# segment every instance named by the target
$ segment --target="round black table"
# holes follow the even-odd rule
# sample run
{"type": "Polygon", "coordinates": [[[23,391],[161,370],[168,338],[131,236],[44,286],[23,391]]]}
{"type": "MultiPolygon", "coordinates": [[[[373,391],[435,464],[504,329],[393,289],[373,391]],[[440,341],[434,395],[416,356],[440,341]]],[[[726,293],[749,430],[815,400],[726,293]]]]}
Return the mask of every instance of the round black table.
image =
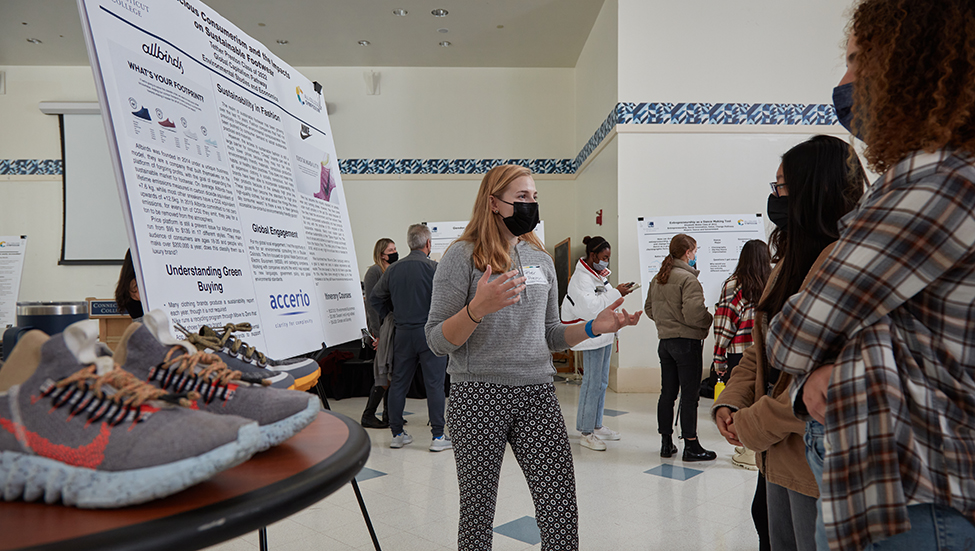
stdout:
{"type": "Polygon", "coordinates": [[[88,510],[40,503],[0,502],[0,550],[24,549],[39,550],[69,549],[73,551],[92,550],[112,551],[189,550],[200,549],[264,527],[288,516],[320,500],[352,480],[365,464],[370,451],[370,440],[361,426],[342,415],[323,410],[313,423],[283,444],[256,455],[243,464],[218,474],[209,480],[169,497],[137,506],[108,510],[88,510]]]}

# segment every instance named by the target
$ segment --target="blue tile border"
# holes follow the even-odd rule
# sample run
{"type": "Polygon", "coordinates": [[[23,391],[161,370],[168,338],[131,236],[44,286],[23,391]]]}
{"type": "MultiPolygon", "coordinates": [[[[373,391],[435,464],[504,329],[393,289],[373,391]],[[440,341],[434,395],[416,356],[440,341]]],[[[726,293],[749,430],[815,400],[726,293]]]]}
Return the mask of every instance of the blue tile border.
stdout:
{"type": "MultiPolygon", "coordinates": [[[[576,156],[570,159],[339,159],[340,172],[345,175],[463,175],[482,174],[500,164],[516,164],[528,167],[536,174],[555,175],[574,175],[617,125],[691,125],[786,126],[837,125],[835,110],[831,104],[751,103],[680,103],[654,102],[642,103],[626,102],[617,104],[576,156]]],[[[60,159],[46,160],[0,160],[0,175],[63,175],[63,163],[60,159]]]]}
{"type": "Polygon", "coordinates": [[[693,125],[828,125],[838,124],[833,106],[828,104],[746,103],[619,103],[616,108],[617,124],[641,124],[664,125],[672,124],[693,125]]]}
{"type": "Polygon", "coordinates": [[[36,159],[22,159],[16,160],[4,159],[0,159],[0,175],[59,175],[63,174],[63,162],[59,159],[40,160],[36,159]]]}

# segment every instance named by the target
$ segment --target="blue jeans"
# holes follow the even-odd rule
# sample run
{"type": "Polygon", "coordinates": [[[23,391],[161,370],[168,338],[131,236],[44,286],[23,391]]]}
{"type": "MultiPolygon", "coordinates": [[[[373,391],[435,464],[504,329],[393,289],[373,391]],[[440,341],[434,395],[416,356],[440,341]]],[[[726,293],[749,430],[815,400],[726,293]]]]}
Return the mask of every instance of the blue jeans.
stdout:
{"type": "MultiPolygon", "coordinates": [[[[821,494],[823,489],[823,477],[825,453],[825,426],[814,420],[809,420],[806,425],[806,432],[804,439],[806,446],[806,459],[815,478],[821,494]]],[[[817,511],[815,537],[817,551],[830,551],[827,538],[822,510],[822,498],[816,500],[816,507],[817,511]]]]}
{"type": "Polygon", "coordinates": [[[975,548],[975,526],[959,512],[952,508],[931,504],[919,504],[907,506],[911,526],[911,530],[865,547],[865,551],[917,551],[929,549],[935,549],[939,551],[968,551],[975,548]]]}
{"type": "Polygon", "coordinates": [[[584,434],[592,433],[596,428],[601,427],[603,414],[605,394],[608,387],[611,354],[613,344],[601,348],[582,351],[584,374],[580,390],[579,403],[577,411],[576,430],[584,434]]]}
{"type": "MultiPolygon", "coordinates": [[[[968,550],[975,549],[975,525],[955,509],[932,504],[916,504],[907,506],[911,526],[911,530],[867,546],[864,551],[917,551],[929,549],[936,549],[940,551],[968,550]]],[[[805,438],[807,460],[821,490],[825,455],[824,426],[815,421],[808,421],[805,438]]],[[[816,537],[817,551],[829,551],[822,513],[822,499],[817,501],[817,518],[816,537]]]]}

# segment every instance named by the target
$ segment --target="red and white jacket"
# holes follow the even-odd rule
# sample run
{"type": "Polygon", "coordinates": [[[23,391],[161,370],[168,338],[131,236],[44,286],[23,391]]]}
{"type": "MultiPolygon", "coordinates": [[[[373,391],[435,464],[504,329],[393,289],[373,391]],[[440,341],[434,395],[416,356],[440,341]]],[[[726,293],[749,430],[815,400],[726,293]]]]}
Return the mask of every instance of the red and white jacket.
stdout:
{"type": "MultiPolygon", "coordinates": [[[[585,323],[594,318],[604,309],[621,297],[621,293],[610,284],[608,278],[611,272],[607,269],[597,273],[581,257],[568,284],[567,293],[561,305],[561,317],[563,324],[570,325],[585,323]]],[[[613,344],[615,337],[615,333],[608,333],[583,341],[571,349],[577,351],[598,349],[613,344]]]]}

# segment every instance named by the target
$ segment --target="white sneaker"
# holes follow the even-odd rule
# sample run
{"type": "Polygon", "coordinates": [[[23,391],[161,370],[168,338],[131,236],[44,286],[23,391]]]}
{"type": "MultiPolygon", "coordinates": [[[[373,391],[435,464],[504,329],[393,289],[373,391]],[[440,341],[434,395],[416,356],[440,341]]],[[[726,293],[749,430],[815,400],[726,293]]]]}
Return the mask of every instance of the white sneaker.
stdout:
{"type": "Polygon", "coordinates": [[[758,467],[756,461],[755,452],[746,448],[743,448],[743,453],[736,452],[732,457],[732,461],[735,466],[752,471],[757,471],[758,467]]]}
{"type": "Polygon", "coordinates": [[[580,441],[581,446],[597,451],[605,451],[606,447],[605,443],[601,440],[594,434],[589,434],[583,435],[580,441]]]}
{"type": "Polygon", "coordinates": [[[394,436],[390,444],[390,448],[398,449],[413,442],[413,437],[404,432],[398,435],[394,436]]]}
{"type": "Polygon", "coordinates": [[[429,450],[432,452],[438,452],[449,449],[452,449],[452,443],[450,439],[445,436],[440,436],[442,437],[433,438],[429,450]]]}
{"type": "Polygon", "coordinates": [[[593,433],[595,435],[600,439],[606,441],[615,441],[620,440],[621,434],[618,432],[604,426],[595,429],[593,433]]]}
{"type": "Polygon", "coordinates": [[[734,449],[736,454],[741,454],[745,453],[746,448],[742,446],[735,446],[734,449]]]}

